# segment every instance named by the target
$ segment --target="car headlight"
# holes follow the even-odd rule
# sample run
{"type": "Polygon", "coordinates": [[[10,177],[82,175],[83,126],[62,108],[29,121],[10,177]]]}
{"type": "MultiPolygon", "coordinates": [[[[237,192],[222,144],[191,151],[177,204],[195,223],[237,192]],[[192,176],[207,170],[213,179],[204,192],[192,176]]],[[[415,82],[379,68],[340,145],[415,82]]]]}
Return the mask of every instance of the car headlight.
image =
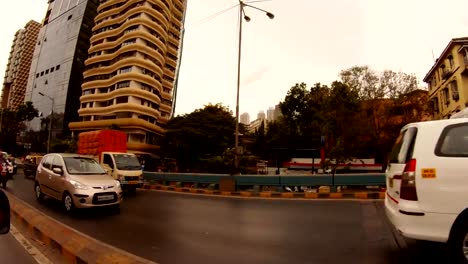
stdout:
{"type": "Polygon", "coordinates": [[[115,181],[115,188],[120,188],[121,186],[120,182],[119,181],[115,181]]]}
{"type": "Polygon", "coordinates": [[[80,190],[87,190],[91,189],[91,187],[83,184],[79,182],[72,180],[70,180],[70,183],[73,185],[75,189],[80,190]]]}

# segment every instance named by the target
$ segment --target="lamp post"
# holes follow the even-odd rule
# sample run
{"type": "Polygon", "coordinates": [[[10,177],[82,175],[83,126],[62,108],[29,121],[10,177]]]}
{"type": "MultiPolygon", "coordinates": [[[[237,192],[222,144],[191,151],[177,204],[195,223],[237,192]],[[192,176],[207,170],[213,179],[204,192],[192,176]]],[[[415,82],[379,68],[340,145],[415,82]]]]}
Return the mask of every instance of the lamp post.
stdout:
{"type": "Polygon", "coordinates": [[[41,92],[37,93],[42,96],[46,97],[51,100],[52,104],[51,105],[51,112],[49,120],[48,138],[47,143],[47,153],[49,153],[50,148],[51,134],[52,128],[53,116],[54,102],[54,98],[45,94],[41,92]]]}
{"type": "Polygon", "coordinates": [[[251,20],[246,14],[244,8],[248,7],[264,12],[270,19],[274,19],[274,14],[267,11],[248,4],[243,2],[244,1],[239,0],[239,25],[238,48],[238,53],[237,86],[236,108],[235,137],[235,153],[234,162],[236,173],[238,173],[239,163],[239,104],[240,82],[241,56],[242,38],[242,23],[244,18],[247,23],[251,20]]]}

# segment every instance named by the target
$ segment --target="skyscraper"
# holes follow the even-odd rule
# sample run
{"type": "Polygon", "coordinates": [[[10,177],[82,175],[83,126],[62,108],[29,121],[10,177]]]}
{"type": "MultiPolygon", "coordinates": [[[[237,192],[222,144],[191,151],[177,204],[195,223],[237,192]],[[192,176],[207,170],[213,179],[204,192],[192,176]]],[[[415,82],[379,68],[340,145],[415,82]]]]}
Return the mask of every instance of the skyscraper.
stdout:
{"type": "Polygon", "coordinates": [[[251,124],[250,123],[250,115],[246,112],[244,113],[240,116],[240,123],[247,125],[251,124]]]}
{"type": "Polygon", "coordinates": [[[275,109],[272,107],[270,107],[267,111],[267,121],[271,122],[275,120],[274,115],[275,109]]]}
{"type": "Polygon", "coordinates": [[[266,116],[264,112],[265,111],[259,111],[259,113],[257,115],[257,119],[262,119],[262,120],[266,118],[266,116]]]}
{"type": "Polygon", "coordinates": [[[187,1],[181,0],[131,0],[118,2],[101,0],[93,29],[93,33],[82,86],[82,95],[80,99],[79,122],[70,123],[69,127],[76,132],[108,128],[112,126],[117,126],[128,134],[127,145],[129,151],[146,153],[157,152],[164,130],[164,126],[171,116],[174,97],[173,93],[180,54],[181,36],[187,1]]]}
{"type": "Polygon", "coordinates": [[[24,28],[17,31],[14,38],[11,49],[5,74],[2,92],[1,107],[15,109],[24,102],[30,68],[36,42],[41,25],[41,24],[32,20],[26,24],[24,28]]]}
{"type": "MultiPolygon", "coordinates": [[[[81,94],[81,85],[83,77],[84,62],[87,57],[87,52],[93,24],[93,20],[97,13],[98,0],[49,0],[47,12],[37,39],[29,76],[25,100],[32,101],[34,106],[42,113],[42,118],[49,117],[53,109],[53,137],[68,133],[68,122],[78,120],[79,98],[81,94]]],[[[29,123],[29,127],[34,130],[41,130],[41,118],[37,118],[29,123]]]]}

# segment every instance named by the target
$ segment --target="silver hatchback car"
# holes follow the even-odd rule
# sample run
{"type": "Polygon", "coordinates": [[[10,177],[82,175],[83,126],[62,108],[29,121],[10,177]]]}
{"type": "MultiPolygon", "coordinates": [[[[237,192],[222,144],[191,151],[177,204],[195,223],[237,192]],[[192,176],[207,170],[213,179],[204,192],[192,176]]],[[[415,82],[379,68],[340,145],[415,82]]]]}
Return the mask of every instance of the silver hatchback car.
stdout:
{"type": "Polygon", "coordinates": [[[119,182],[110,177],[102,167],[92,158],[76,154],[62,154],[54,153],[45,155],[38,166],[36,173],[35,184],[35,191],[36,197],[40,202],[46,196],[62,201],[64,209],[68,212],[72,211],[76,208],[84,208],[108,206],[112,206],[118,208],[122,200],[122,190],[119,182]]]}

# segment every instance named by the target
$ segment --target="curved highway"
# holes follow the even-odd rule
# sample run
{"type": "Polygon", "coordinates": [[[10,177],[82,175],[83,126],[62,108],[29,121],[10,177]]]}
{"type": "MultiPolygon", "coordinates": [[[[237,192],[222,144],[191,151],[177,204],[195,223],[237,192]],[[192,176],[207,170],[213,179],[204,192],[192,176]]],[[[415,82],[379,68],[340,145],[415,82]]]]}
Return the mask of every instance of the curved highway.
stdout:
{"type": "Polygon", "coordinates": [[[443,245],[430,243],[419,243],[402,239],[390,226],[385,218],[383,204],[379,201],[299,200],[248,199],[202,196],[140,190],[136,195],[126,198],[119,214],[109,210],[96,210],[80,211],[78,215],[72,217],[64,214],[59,203],[48,199],[41,204],[36,201],[33,191],[33,180],[24,178],[20,170],[13,180],[8,182],[8,188],[10,192],[50,216],[78,230],[104,242],[160,263],[344,263],[412,263],[426,261],[442,261],[447,258],[443,245]]]}

